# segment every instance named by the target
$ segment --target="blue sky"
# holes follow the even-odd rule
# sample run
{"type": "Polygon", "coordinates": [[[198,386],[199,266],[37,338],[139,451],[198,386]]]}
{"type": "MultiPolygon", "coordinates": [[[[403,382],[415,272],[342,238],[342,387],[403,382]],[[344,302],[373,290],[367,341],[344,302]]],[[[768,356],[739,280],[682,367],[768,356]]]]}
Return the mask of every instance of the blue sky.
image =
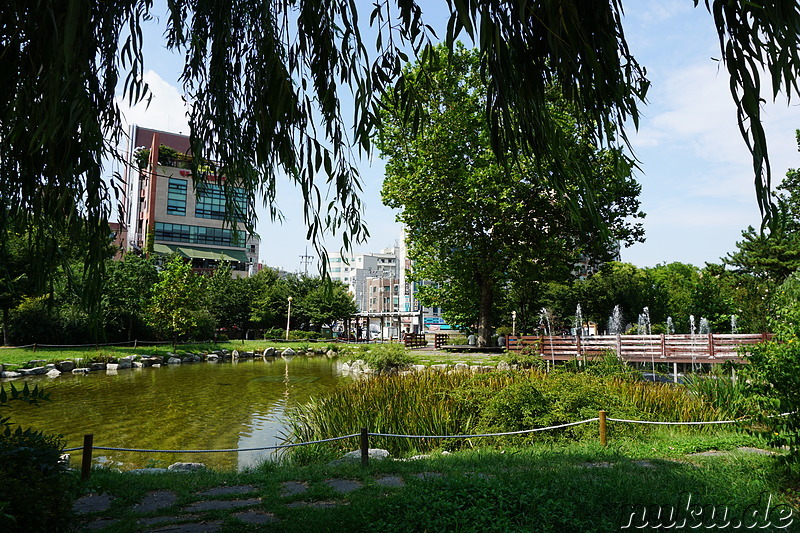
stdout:
{"type": "MultiPolygon", "coordinates": [[[[624,25],[629,46],[641,64],[645,66],[652,84],[638,132],[629,131],[635,155],[642,163],[636,177],[642,185],[642,210],[648,215],[644,220],[646,241],[623,250],[622,259],[641,267],[676,261],[700,265],[718,260],[734,249],[743,229],[760,221],[754,190],[750,155],[738,131],[735,108],[730,97],[727,75],[718,61],[718,43],[710,15],[702,7],[694,8],[692,0],[626,0],[624,25]]],[[[164,50],[159,28],[151,24],[145,34],[146,77],[155,96],[148,109],[143,106],[124,110],[128,122],[163,130],[188,132],[179,83],[181,58],[164,50]]],[[[301,271],[300,256],[313,249],[305,242],[301,193],[286,181],[278,184],[278,204],[286,218],[282,226],[270,223],[264,209],[260,210],[258,231],[262,239],[261,262],[291,271],[301,271]]],[[[800,157],[795,140],[795,130],[800,127],[800,107],[783,99],[765,104],[765,123],[775,184],[779,183],[789,168],[800,167],[800,157]]],[[[365,217],[371,236],[368,243],[358,246],[356,251],[375,251],[394,245],[400,237],[400,227],[395,221],[396,212],[381,204],[380,193],[384,164],[376,158],[371,161],[362,160],[360,167],[364,182],[365,217]]],[[[338,250],[339,240],[331,237],[326,241],[330,251],[338,250]]],[[[433,20],[442,21],[442,16],[431,15],[423,1],[423,10],[433,20]]],[[[371,3],[358,1],[368,8],[371,3]]],[[[165,12],[157,6],[156,13],[165,12]]]]}

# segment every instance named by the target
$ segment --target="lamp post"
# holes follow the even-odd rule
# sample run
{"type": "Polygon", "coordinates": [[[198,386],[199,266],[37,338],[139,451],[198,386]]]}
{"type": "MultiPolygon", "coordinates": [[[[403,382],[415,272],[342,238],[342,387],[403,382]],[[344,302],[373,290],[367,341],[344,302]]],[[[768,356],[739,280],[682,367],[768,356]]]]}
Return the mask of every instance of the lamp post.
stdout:
{"type": "Polygon", "coordinates": [[[516,337],[516,319],[517,313],[515,309],[513,312],[512,310],[512,335],[516,337]]]}
{"type": "Polygon", "coordinates": [[[288,342],[289,338],[290,323],[291,309],[292,298],[290,295],[288,298],[287,325],[286,323],[286,339],[288,342]]]}

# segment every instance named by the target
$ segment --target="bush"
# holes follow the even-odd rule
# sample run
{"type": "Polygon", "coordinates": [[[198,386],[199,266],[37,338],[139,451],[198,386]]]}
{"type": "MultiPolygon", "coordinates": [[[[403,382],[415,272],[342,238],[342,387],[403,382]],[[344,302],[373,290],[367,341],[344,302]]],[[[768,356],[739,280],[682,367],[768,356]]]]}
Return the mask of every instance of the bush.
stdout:
{"type": "Polygon", "coordinates": [[[390,343],[388,344],[378,344],[366,346],[360,358],[364,360],[370,368],[380,373],[387,372],[397,369],[406,367],[413,363],[415,359],[405,348],[403,344],[399,343],[390,343]]]}
{"type": "MultiPolygon", "coordinates": [[[[28,428],[15,427],[8,417],[0,418],[0,530],[6,532],[65,531],[70,523],[74,479],[59,460],[64,444],[61,438],[28,428]]],[[[20,392],[12,384],[9,392],[0,386],[0,407],[8,407],[7,403],[16,400],[34,403],[48,398],[37,386],[32,390],[26,385],[20,392]]]]}

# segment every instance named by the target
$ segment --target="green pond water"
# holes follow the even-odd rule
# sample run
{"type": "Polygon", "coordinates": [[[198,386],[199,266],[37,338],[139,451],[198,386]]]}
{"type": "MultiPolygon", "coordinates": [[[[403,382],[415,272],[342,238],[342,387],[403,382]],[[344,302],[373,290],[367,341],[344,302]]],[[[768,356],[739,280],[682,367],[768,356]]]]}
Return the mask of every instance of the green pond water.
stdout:
{"type": "MultiPolygon", "coordinates": [[[[277,357],[224,363],[199,363],[82,374],[63,374],[55,379],[42,376],[24,379],[31,385],[40,384],[51,394],[51,401],[42,403],[40,407],[15,404],[3,413],[19,424],[63,435],[67,448],[82,446],[84,434],[94,434],[94,446],[169,450],[236,449],[284,444],[287,409],[325,392],[350,379],[340,374],[335,361],[324,358],[293,357],[288,360],[277,357]]],[[[94,463],[127,470],[151,466],[164,467],[175,462],[201,462],[214,469],[242,469],[276,457],[276,451],[232,452],[192,454],[127,452],[94,450],[94,463]]],[[[72,467],[80,467],[81,451],[71,452],[72,467]]],[[[14,380],[15,386],[20,387],[24,380],[14,380]]]]}

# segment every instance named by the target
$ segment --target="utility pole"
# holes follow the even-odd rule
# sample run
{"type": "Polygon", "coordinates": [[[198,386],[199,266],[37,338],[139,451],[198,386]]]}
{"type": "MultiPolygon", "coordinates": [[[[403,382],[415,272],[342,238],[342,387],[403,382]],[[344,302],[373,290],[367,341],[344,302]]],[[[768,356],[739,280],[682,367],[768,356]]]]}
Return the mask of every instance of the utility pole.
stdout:
{"type": "Polygon", "coordinates": [[[301,264],[304,266],[304,275],[307,276],[308,264],[313,260],[315,256],[307,254],[307,246],[306,246],[304,255],[299,255],[301,264]]]}

